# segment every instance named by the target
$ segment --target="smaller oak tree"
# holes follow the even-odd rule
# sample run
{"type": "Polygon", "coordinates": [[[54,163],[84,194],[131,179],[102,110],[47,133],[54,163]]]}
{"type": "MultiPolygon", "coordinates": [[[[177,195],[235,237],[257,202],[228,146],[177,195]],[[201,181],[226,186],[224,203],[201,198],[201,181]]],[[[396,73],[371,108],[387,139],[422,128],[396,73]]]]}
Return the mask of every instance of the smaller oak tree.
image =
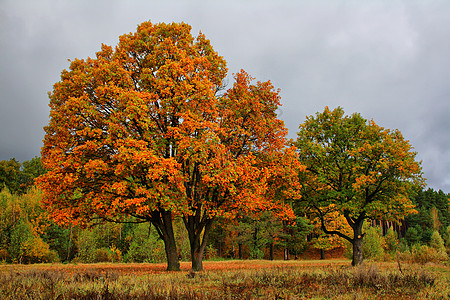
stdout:
{"type": "Polygon", "coordinates": [[[299,204],[315,214],[321,222],[321,229],[328,234],[335,234],[349,241],[353,247],[353,258],[352,265],[360,265],[363,260],[362,249],[364,220],[371,218],[375,219],[398,220],[415,211],[410,198],[416,187],[422,185],[424,181],[421,170],[420,163],[415,161],[416,152],[412,152],[412,147],[398,130],[391,131],[378,126],[375,122],[366,120],[356,113],[350,116],[345,116],[342,108],[338,107],[332,111],[327,106],[323,113],[318,113],[314,116],[309,116],[304,123],[300,125],[296,145],[300,161],[307,166],[307,171],[299,175],[303,180],[302,197],[299,204]],[[332,230],[326,226],[325,220],[327,215],[336,212],[343,215],[348,224],[352,228],[353,234],[346,234],[339,230],[332,230]]]}

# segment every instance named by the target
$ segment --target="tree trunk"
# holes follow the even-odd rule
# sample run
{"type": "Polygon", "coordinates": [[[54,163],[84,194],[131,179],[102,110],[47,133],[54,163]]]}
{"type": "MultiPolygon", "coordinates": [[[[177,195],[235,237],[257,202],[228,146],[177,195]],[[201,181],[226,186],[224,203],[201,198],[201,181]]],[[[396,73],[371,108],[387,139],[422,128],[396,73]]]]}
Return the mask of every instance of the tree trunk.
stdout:
{"type": "Polygon", "coordinates": [[[191,249],[191,253],[192,269],[194,271],[202,271],[203,269],[202,258],[203,260],[203,248],[202,250],[200,246],[198,249],[191,249]]]}
{"type": "Polygon", "coordinates": [[[243,259],[243,247],[242,243],[238,243],[238,257],[239,259],[243,259]]]}
{"type": "Polygon", "coordinates": [[[66,261],[69,262],[70,260],[70,250],[72,241],[73,227],[72,223],[70,223],[69,242],[68,240],[67,256],[66,261]]]}
{"type": "Polygon", "coordinates": [[[289,249],[286,247],[284,250],[284,260],[289,260],[290,259],[289,256],[289,249]]]}
{"type": "Polygon", "coordinates": [[[197,214],[192,216],[188,216],[183,218],[188,233],[190,244],[192,268],[193,271],[203,271],[203,259],[204,251],[206,247],[208,238],[212,225],[214,219],[203,218],[201,219],[197,214]]]}
{"type": "Polygon", "coordinates": [[[325,259],[325,253],[324,249],[320,249],[320,259],[323,260],[325,259]]]}
{"type": "Polygon", "coordinates": [[[180,264],[179,262],[177,249],[176,245],[175,240],[172,235],[172,237],[166,242],[165,243],[165,249],[167,260],[167,270],[170,271],[180,271],[180,264]]]}
{"type": "Polygon", "coordinates": [[[253,233],[253,255],[251,250],[251,253],[250,253],[253,259],[259,259],[258,242],[257,237],[258,231],[258,227],[257,229],[256,224],[253,233]]]}
{"type": "Polygon", "coordinates": [[[152,212],[152,216],[151,221],[155,227],[160,237],[164,242],[165,250],[167,261],[167,271],[180,271],[180,266],[173,228],[172,212],[161,209],[156,211],[152,212]]]}
{"type": "Polygon", "coordinates": [[[355,225],[353,229],[354,233],[354,236],[352,244],[353,244],[353,253],[352,266],[357,266],[362,264],[363,260],[363,251],[362,253],[363,239],[362,229],[364,221],[365,220],[362,220],[355,224],[355,225]]]}
{"type": "Polygon", "coordinates": [[[274,244],[272,241],[270,244],[269,258],[270,260],[274,260],[274,244]]]}

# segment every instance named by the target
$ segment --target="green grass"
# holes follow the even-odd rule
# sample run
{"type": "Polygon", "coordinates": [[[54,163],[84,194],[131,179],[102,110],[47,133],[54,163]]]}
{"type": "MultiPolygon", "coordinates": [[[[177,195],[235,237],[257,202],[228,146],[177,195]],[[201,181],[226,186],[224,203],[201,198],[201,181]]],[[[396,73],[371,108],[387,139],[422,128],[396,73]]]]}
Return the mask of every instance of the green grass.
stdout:
{"type": "Polygon", "coordinates": [[[402,273],[399,269],[397,263],[388,263],[366,264],[357,268],[350,267],[348,261],[223,261],[219,262],[205,262],[205,271],[194,273],[187,270],[189,263],[183,263],[181,272],[166,272],[161,270],[161,265],[143,264],[127,265],[123,264],[63,265],[0,265],[0,299],[448,299],[450,295],[450,277],[449,267],[445,265],[429,265],[423,266],[402,264],[402,273]]]}

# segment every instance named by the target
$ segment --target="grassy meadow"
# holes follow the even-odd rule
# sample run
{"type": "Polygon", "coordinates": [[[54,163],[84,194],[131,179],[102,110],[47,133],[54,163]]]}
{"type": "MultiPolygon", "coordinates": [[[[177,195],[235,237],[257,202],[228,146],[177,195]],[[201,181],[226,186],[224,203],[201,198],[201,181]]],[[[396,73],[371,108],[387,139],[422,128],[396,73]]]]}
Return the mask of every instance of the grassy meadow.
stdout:
{"type": "Polygon", "coordinates": [[[204,261],[205,271],[194,273],[189,270],[190,262],[182,262],[180,272],[165,272],[165,264],[113,264],[109,263],[91,264],[50,264],[28,265],[0,265],[0,299],[448,299],[450,295],[450,267],[446,265],[427,264],[423,265],[390,263],[365,263],[362,267],[352,268],[348,260],[273,261],[255,260],[232,260],[228,261],[204,261]]]}

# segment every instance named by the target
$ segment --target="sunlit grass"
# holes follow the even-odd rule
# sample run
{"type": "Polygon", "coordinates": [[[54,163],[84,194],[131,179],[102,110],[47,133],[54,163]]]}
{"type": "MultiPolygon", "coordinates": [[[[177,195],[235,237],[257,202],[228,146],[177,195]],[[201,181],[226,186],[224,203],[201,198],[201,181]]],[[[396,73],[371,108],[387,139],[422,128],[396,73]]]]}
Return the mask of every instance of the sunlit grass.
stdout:
{"type": "Polygon", "coordinates": [[[255,260],[249,261],[232,260],[230,261],[204,262],[205,271],[194,273],[189,271],[190,263],[182,262],[182,272],[165,272],[165,264],[84,264],[0,265],[0,299],[194,299],[380,299],[447,299],[450,295],[450,277],[449,267],[445,265],[401,265],[402,273],[396,263],[369,263],[354,269],[347,260],[305,261],[271,261],[255,260]]]}

